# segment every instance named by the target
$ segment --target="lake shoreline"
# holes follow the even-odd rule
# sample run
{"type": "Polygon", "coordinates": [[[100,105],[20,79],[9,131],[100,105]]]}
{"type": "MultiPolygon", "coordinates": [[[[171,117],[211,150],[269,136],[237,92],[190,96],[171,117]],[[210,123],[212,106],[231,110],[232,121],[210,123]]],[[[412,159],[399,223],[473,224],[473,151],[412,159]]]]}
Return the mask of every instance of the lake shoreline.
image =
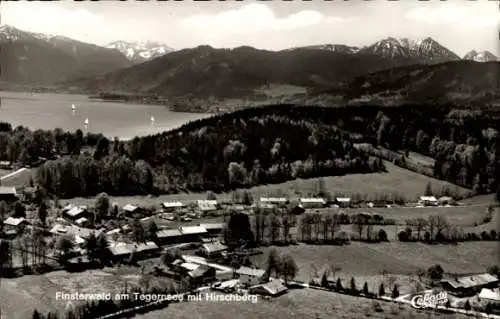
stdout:
{"type": "Polygon", "coordinates": [[[208,113],[180,112],[171,110],[163,105],[154,105],[129,101],[125,102],[119,101],[89,99],[88,95],[21,92],[0,91],[2,102],[0,109],[0,117],[2,122],[8,122],[14,127],[23,126],[33,130],[52,130],[59,127],[65,131],[73,131],[80,129],[85,133],[100,133],[107,137],[117,137],[122,140],[132,139],[136,136],[146,136],[161,133],[175,129],[187,123],[209,117],[214,114],[208,113]],[[89,126],[83,125],[88,118],[89,126]],[[150,121],[153,116],[155,121],[150,121]]]}

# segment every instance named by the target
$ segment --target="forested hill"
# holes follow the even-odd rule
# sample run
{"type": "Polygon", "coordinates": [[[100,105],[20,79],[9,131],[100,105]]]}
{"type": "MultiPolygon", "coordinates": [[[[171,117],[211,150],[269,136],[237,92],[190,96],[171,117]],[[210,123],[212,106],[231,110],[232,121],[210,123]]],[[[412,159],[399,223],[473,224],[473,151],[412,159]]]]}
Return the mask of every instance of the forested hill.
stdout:
{"type": "Polygon", "coordinates": [[[72,160],[65,159],[47,162],[39,171],[38,179],[46,189],[63,197],[89,195],[104,191],[111,194],[149,193],[156,190],[160,192],[197,191],[205,190],[224,191],[234,188],[287,181],[295,178],[375,172],[383,169],[382,161],[370,158],[354,147],[352,138],[335,127],[312,121],[308,118],[297,119],[284,115],[266,114],[265,109],[260,109],[260,115],[242,112],[215,117],[191,123],[171,132],[132,140],[124,148],[114,145],[103,151],[102,143],[98,143],[99,155],[92,158],[81,156],[72,160]]]}
{"type": "MultiPolygon", "coordinates": [[[[295,178],[381,171],[383,167],[381,160],[371,159],[365,149],[357,147],[363,142],[393,151],[412,150],[435,159],[435,165],[431,169],[431,175],[475,190],[480,193],[496,191],[499,185],[500,164],[499,118],[471,110],[458,110],[443,106],[437,108],[428,106],[382,107],[371,106],[335,108],[305,107],[286,105],[247,109],[189,123],[175,130],[146,137],[136,138],[126,143],[99,140],[95,157],[81,156],[72,160],[66,159],[48,162],[40,170],[38,176],[41,184],[51,192],[63,197],[89,195],[103,191],[113,194],[210,190],[223,191],[238,187],[281,182],[295,178]]],[[[404,151],[397,162],[404,166],[404,151]]]]}

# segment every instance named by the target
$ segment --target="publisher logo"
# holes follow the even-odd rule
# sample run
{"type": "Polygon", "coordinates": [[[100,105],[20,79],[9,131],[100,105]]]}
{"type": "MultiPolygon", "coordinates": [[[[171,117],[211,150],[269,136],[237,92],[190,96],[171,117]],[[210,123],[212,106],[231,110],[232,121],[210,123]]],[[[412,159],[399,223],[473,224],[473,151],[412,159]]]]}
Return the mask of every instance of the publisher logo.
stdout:
{"type": "Polygon", "coordinates": [[[411,304],[414,308],[418,309],[429,308],[435,308],[440,305],[445,305],[448,300],[447,292],[443,291],[442,292],[436,293],[431,292],[429,293],[421,294],[413,296],[411,300],[411,304]]]}

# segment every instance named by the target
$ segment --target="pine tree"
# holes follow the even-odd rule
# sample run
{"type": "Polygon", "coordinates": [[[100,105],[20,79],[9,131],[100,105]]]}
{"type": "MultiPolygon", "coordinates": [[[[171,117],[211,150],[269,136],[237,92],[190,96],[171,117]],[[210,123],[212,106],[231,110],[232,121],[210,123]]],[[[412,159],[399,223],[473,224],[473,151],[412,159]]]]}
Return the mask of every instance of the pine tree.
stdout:
{"type": "Polygon", "coordinates": [[[426,186],[424,195],[427,196],[432,196],[433,192],[432,190],[432,186],[430,182],[428,182],[426,186]]]}
{"type": "Polygon", "coordinates": [[[329,285],[327,277],[327,273],[326,270],[323,274],[321,281],[321,287],[325,288],[329,288],[329,285]]]}
{"type": "Polygon", "coordinates": [[[379,289],[379,296],[385,296],[385,292],[384,285],[385,284],[381,283],[379,289]]]}
{"type": "Polygon", "coordinates": [[[363,293],[366,297],[367,296],[370,294],[369,291],[368,285],[366,281],[363,286],[363,293]]]}
{"type": "Polygon", "coordinates": [[[352,276],[350,283],[350,289],[352,293],[357,293],[357,289],[356,287],[355,280],[352,276]]]}
{"type": "Polygon", "coordinates": [[[341,280],[339,277],[336,282],[336,291],[338,291],[339,292],[343,290],[342,283],[341,285],[341,280]]]}
{"type": "Polygon", "coordinates": [[[392,292],[391,297],[394,299],[398,298],[400,294],[399,293],[398,286],[396,285],[394,285],[392,292]]]}
{"type": "Polygon", "coordinates": [[[464,309],[467,311],[471,310],[471,305],[468,299],[467,299],[464,305],[464,309]]]}

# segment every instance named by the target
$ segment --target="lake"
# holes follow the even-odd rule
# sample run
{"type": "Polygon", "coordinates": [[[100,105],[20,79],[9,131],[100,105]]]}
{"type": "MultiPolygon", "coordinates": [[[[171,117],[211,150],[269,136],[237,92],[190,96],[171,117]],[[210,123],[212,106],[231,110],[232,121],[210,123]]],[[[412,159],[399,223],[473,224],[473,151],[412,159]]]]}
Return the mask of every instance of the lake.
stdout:
{"type": "Polygon", "coordinates": [[[176,128],[190,121],[209,117],[210,114],[171,112],[166,106],[156,105],[148,105],[103,101],[89,98],[85,95],[42,93],[29,93],[0,91],[1,104],[0,109],[0,121],[11,123],[13,127],[21,125],[33,129],[53,129],[58,127],[66,130],[73,131],[79,129],[86,133],[84,122],[87,117],[89,124],[86,131],[94,133],[101,133],[109,137],[117,137],[125,139],[158,133],[176,128]],[[155,120],[153,124],[150,120],[152,115],[155,120]],[[72,104],[75,104],[75,111],[72,111],[72,104]]]}

